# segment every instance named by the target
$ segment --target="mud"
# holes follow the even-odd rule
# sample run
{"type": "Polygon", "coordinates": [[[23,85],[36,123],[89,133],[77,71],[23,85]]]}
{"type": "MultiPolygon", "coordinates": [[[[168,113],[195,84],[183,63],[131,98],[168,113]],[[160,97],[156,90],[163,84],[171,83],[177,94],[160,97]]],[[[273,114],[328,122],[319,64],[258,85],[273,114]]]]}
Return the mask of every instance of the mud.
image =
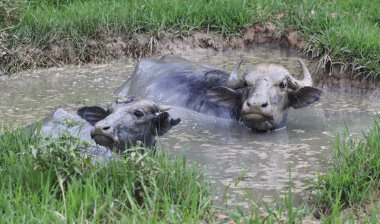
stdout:
{"type": "Polygon", "coordinates": [[[314,84],[319,87],[325,89],[333,91],[351,92],[354,93],[365,94],[371,92],[379,87],[379,80],[374,79],[370,79],[365,73],[354,73],[352,68],[346,66],[340,65],[327,65],[320,61],[315,61],[310,64],[310,68],[313,78],[314,84]]]}
{"type": "MultiPolygon", "coordinates": [[[[139,58],[169,54],[176,54],[184,52],[220,52],[230,49],[238,49],[242,50],[254,46],[275,46],[283,48],[289,48],[300,57],[307,57],[315,60],[313,66],[313,78],[318,86],[330,89],[340,89],[346,91],[352,91],[362,93],[373,89],[377,80],[371,80],[366,77],[369,71],[361,70],[357,70],[352,67],[341,65],[333,65],[330,58],[320,58],[314,55],[308,55],[304,38],[296,31],[290,29],[284,30],[269,22],[270,23],[256,23],[234,36],[226,37],[215,31],[205,30],[190,32],[185,35],[175,35],[171,33],[166,33],[165,36],[158,38],[148,34],[141,34],[133,36],[106,35],[100,30],[96,38],[85,40],[59,40],[46,44],[43,49],[27,44],[21,44],[15,49],[7,49],[4,44],[7,37],[6,31],[0,31],[0,76],[28,69],[44,68],[71,64],[104,63],[111,60],[120,59],[127,57],[132,58],[139,58]]],[[[287,15],[283,14],[273,15],[280,18],[287,15]]]]}
{"type": "Polygon", "coordinates": [[[48,67],[59,66],[66,64],[101,63],[114,59],[119,59],[125,57],[137,58],[189,51],[222,51],[228,49],[241,49],[255,45],[259,45],[270,44],[293,48],[302,53],[305,45],[303,38],[294,31],[282,31],[272,23],[263,24],[261,23],[256,23],[236,36],[226,37],[214,31],[204,30],[191,32],[185,35],[176,35],[168,33],[164,36],[159,38],[146,34],[141,34],[130,37],[117,35],[111,36],[102,35],[103,32],[99,31],[99,35],[95,39],[81,40],[58,40],[54,42],[46,44],[44,48],[40,48],[29,44],[21,44],[15,49],[10,50],[6,49],[0,36],[0,68],[10,73],[26,69],[44,68],[48,67]]]}
{"type": "Polygon", "coordinates": [[[131,37],[116,35],[112,36],[102,35],[103,32],[99,31],[99,35],[95,39],[81,40],[58,40],[54,42],[46,44],[43,49],[27,44],[21,44],[15,49],[6,49],[4,45],[5,36],[5,32],[3,32],[4,39],[0,37],[0,68],[4,71],[11,73],[19,70],[58,66],[66,64],[101,63],[114,59],[119,59],[125,57],[137,58],[189,51],[222,51],[228,49],[241,49],[255,45],[263,45],[268,44],[277,45],[281,47],[292,48],[299,52],[303,52],[305,44],[302,36],[296,32],[291,30],[285,31],[281,30],[272,23],[256,23],[234,36],[226,37],[214,31],[207,30],[195,31],[180,36],[168,33],[164,36],[159,38],[146,34],[141,34],[131,37]]]}

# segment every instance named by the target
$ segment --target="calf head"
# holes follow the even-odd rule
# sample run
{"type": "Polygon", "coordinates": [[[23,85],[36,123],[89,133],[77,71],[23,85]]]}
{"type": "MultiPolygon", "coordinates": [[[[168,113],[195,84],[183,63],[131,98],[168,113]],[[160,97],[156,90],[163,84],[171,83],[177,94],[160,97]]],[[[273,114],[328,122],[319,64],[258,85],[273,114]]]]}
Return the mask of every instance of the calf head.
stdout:
{"type": "Polygon", "coordinates": [[[171,119],[167,111],[171,108],[170,107],[160,106],[156,105],[153,101],[134,97],[119,98],[115,103],[113,103],[110,109],[106,110],[100,107],[95,106],[91,107],[83,107],[77,111],[78,115],[87,120],[90,124],[94,126],[91,132],[91,136],[97,144],[105,146],[111,149],[115,149],[118,151],[122,151],[129,147],[133,146],[137,144],[142,144],[147,147],[152,147],[155,143],[155,139],[156,135],[160,136],[164,134],[172,127],[176,125],[180,122],[180,119],[171,119]]]}
{"type": "Polygon", "coordinates": [[[244,125],[258,131],[264,131],[273,130],[285,127],[287,118],[287,112],[290,107],[297,108],[305,107],[318,100],[321,94],[319,89],[312,87],[312,81],[310,73],[303,62],[299,60],[302,70],[303,79],[298,80],[291,75],[287,69],[280,65],[268,64],[261,64],[256,66],[250,70],[247,70],[241,78],[237,76],[237,71],[242,61],[239,62],[232,72],[229,78],[226,82],[226,86],[221,86],[208,90],[208,100],[223,106],[233,107],[239,111],[241,120],[243,121],[244,125]]]}

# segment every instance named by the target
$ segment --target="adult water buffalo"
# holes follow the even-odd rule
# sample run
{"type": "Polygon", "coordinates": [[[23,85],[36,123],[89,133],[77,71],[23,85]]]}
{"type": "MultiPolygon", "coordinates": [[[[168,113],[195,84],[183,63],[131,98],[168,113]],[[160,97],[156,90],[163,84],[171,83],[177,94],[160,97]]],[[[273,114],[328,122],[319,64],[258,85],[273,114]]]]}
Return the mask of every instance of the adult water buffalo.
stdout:
{"type": "Polygon", "coordinates": [[[157,102],[188,108],[206,114],[223,118],[241,120],[245,126],[258,131],[264,131],[273,130],[285,127],[289,107],[302,108],[318,100],[322,92],[312,86],[311,75],[303,62],[299,60],[302,70],[303,79],[298,80],[291,75],[287,69],[280,65],[272,64],[260,64],[247,71],[239,78],[238,70],[242,62],[240,60],[230,74],[223,70],[205,65],[201,65],[178,57],[165,56],[158,60],[150,59],[140,61],[136,67],[134,73],[127,82],[117,89],[116,93],[120,96],[135,95],[151,99],[157,102]]]}
{"type": "Polygon", "coordinates": [[[127,148],[137,144],[141,144],[146,147],[150,147],[154,146],[156,137],[165,134],[171,128],[179,123],[181,119],[174,119],[170,117],[167,111],[171,107],[159,106],[150,100],[136,98],[136,97],[119,98],[115,103],[113,103],[110,109],[106,110],[98,106],[86,107],[81,108],[74,113],[62,109],[58,109],[43,121],[42,132],[50,134],[57,135],[68,131],[72,134],[77,135],[84,140],[89,140],[93,139],[96,143],[109,149],[114,149],[119,152],[123,151],[127,148]]]}

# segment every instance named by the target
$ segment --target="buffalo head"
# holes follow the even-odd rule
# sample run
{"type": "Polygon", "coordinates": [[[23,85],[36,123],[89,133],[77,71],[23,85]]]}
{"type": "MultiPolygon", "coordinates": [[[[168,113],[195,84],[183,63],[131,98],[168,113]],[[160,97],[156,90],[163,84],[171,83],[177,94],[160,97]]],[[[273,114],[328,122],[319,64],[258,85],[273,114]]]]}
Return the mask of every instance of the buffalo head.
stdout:
{"type": "Polygon", "coordinates": [[[242,59],[236,66],[226,81],[226,85],[209,89],[207,94],[208,100],[221,106],[234,107],[239,111],[241,120],[248,127],[258,131],[265,131],[278,129],[286,126],[287,112],[290,107],[296,108],[302,108],[318,100],[321,94],[319,89],[312,87],[312,81],[310,73],[303,62],[299,60],[300,65],[302,69],[302,74],[303,78],[299,80],[293,77],[286,68],[280,65],[268,64],[260,64],[251,69],[246,71],[242,77],[237,76],[237,72],[242,62],[242,59]]]}
{"type": "Polygon", "coordinates": [[[150,147],[154,145],[156,135],[160,136],[167,132],[171,127],[177,125],[180,121],[180,119],[171,119],[167,111],[171,108],[170,107],[158,106],[153,101],[134,97],[119,98],[115,103],[113,103],[110,109],[106,110],[100,107],[95,106],[91,107],[83,107],[77,111],[78,115],[85,119],[94,126],[91,132],[91,136],[97,144],[105,146],[111,149],[115,149],[118,151],[122,151],[131,146],[138,144],[142,144],[145,146],[150,147]]]}

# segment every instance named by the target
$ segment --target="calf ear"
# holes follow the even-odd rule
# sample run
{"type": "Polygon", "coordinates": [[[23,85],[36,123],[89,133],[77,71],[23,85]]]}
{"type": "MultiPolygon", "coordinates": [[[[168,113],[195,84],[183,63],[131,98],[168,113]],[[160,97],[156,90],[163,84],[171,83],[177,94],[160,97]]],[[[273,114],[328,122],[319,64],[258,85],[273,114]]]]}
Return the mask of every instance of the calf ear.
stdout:
{"type": "Polygon", "coordinates": [[[234,107],[241,102],[241,93],[235,90],[225,87],[221,86],[219,87],[212,88],[207,91],[207,97],[208,101],[216,104],[220,106],[229,107],[234,107]]]}
{"type": "Polygon", "coordinates": [[[80,108],[77,112],[78,115],[87,121],[92,125],[108,116],[110,113],[111,112],[107,111],[100,107],[96,106],[92,106],[90,107],[84,107],[80,108]]]}
{"type": "Polygon", "coordinates": [[[294,108],[296,109],[308,106],[309,105],[314,102],[318,101],[322,92],[322,91],[316,88],[308,86],[305,86],[293,91],[288,94],[289,100],[289,105],[294,108]]]}
{"type": "Polygon", "coordinates": [[[164,134],[174,126],[180,123],[181,119],[180,118],[176,119],[170,118],[169,114],[167,112],[163,112],[153,119],[155,119],[155,126],[157,131],[157,135],[160,136],[164,135],[164,134]]]}

